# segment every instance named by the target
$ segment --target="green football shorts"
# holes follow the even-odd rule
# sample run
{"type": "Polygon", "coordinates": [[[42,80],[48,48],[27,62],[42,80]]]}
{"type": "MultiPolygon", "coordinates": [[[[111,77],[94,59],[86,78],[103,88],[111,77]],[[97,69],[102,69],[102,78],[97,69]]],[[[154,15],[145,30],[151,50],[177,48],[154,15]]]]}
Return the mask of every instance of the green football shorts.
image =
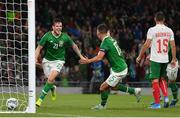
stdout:
{"type": "Polygon", "coordinates": [[[152,61],[150,61],[150,72],[149,79],[154,80],[155,79],[159,79],[161,77],[166,77],[166,72],[167,64],[169,63],[160,63],[152,61]]]}

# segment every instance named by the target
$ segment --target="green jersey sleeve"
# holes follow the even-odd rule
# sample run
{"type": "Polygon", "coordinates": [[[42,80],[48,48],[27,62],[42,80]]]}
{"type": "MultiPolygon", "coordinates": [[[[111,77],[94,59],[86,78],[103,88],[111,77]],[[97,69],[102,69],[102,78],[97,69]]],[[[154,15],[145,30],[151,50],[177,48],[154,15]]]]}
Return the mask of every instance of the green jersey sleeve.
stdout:
{"type": "Polygon", "coordinates": [[[45,34],[44,35],[41,39],[38,44],[42,46],[45,46],[46,42],[47,41],[49,32],[48,32],[45,34]]]}
{"type": "Polygon", "coordinates": [[[74,43],[74,42],[66,33],[66,45],[67,47],[71,47],[74,43]]]}
{"type": "Polygon", "coordinates": [[[109,46],[108,45],[107,40],[106,40],[102,42],[100,46],[100,50],[104,52],[107,52],[109,50],[109,46]]]}

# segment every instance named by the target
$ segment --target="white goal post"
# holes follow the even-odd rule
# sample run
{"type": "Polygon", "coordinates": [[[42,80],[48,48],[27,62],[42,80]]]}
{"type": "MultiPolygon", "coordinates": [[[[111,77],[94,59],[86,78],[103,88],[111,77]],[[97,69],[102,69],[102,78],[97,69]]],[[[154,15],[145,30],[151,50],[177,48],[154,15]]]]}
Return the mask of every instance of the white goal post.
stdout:
{"type": "Polygon", "coordinates": [[[36,99],[35,94],[36,94],[35,90],[36,86],[35,81],[35,0],[28,0],[28,12],[29,10],[28,17],[28,30],[29,28],[28,35],[28,43],[29,47],[28,45],[29,55],[28,57],[29,61],[29,77],[28,81],[29,85],[29,106],[27,110],[27,112],[31,113],[35,113],[36,111],[35,101],[36,99]]]}
{"type": "Polygon", "coordinates": [[[36,113],[35,98],[35,86],[36,88],[35,79],[35,0],[0,0],[0,113],[36,113]],[[6,102],[10,98],[16,98],[19,104],[16,109],[11,110],[7,107],[6,102]]]}

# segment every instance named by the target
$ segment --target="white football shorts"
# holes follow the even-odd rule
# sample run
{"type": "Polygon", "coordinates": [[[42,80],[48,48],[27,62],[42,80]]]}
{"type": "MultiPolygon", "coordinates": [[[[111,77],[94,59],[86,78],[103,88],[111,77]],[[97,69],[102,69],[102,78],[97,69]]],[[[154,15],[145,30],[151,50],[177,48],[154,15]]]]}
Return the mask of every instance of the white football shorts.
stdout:
{"type": "Polygon", "coordinates": [[[112,70],[111,68],[111,72],[109,76],[105,82],[106,82],[109,86],[114,87],[120,82],[123,80],[122,79],[126,77],[128,70],[127,68],[121,72],[117,72],[119,73],[112,71],[112,70]]]}
{"type": "Polygon", "coordinates": [[[42,66],[43,66],[44,73],[46,76],[47,77],[48,77],[51,71],[55,70],[59,72],[60,72],[65,62],[65,61],[58,60],[52,61],[50,61],[44,58],[42,62],[42,66]]]}

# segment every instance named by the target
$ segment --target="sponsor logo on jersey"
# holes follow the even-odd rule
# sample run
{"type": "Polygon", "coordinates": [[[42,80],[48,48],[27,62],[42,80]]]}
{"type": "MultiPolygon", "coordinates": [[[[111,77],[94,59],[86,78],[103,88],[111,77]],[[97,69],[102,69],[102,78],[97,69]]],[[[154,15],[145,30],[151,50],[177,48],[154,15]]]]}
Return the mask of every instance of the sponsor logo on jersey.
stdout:
{"type": "Polygon", "coordinates": [[[59,47],[63,47],[64,42],[63,41],[59,41],[59,47]]]}

